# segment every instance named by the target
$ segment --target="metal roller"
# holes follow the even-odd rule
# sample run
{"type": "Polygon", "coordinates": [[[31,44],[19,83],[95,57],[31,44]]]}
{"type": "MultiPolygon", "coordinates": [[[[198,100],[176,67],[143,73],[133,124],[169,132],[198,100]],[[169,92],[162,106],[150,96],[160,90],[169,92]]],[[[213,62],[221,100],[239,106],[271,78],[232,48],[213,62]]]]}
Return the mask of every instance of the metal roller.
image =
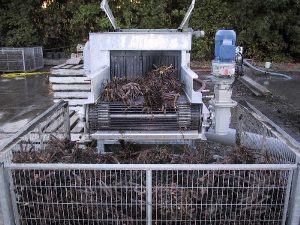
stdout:
{"type": "Polygon", "coordinates": [[[201,123],[200,119],[201,109],[201,105],[196,105],[190,104],[185,96],[181,96],[176,109],[167,109],[165,113],[159,110],[148,112],[143,109],[143,105],[141,104],[135,106],[129,107],[120,102],[113,103],[103,102],[99,102],[90,106],[88,110],[89,124],[90,131],[107,130],[146,130],[150,131],[159,130],[198,130],[201,123]]]}

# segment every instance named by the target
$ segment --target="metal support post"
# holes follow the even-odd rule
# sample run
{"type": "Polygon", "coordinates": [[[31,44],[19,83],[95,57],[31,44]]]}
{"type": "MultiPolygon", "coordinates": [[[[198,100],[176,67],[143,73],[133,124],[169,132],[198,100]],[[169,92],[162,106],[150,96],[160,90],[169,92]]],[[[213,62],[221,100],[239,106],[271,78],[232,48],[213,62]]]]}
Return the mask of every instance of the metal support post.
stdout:
{"type": "Polygon", "coordinates": [[[42,129],[42,127],[40,124],[38,127],[38,132],[40,144],[40,149],[44,149],[44,137],[42,129]]]}
{"type": "Polygon", "coordinates": [[[105,146],[104,141],[100,140],[97,140],[97,150],[99,154],[101,154],[105,153],[105,146]]]}
{"type": "Polygon", "coordinates": [[[147,195],[146,198],[147,220],[147,225],[152,225],[152,170],[147,170],[146,173],[146,191],[147,195]]]}
{"type": "Polygon", "coordinates": [[[6,170],[5,172],[4,162],[0,163],[0,203],[1,211],[3,219],[3,224],[8,225],[14,225],[15,223],[14,224],[13,208],[12,208],[9,185],[6,170]]]}
{"type": "Polygon", "coordinates": [[[25,59],[24,50],[23,48],[22,53],[23,66],[23,70],[25,73],[26,69],[26,64],[25,59]]]}
{"type": "Polygon", "coordinates": [[[293,178],[292,191],[290,198],[291,203],[290,204],[289,215],[288,224],[291,225],[299,225],[300,219],[300,174],[299,165],[298,163],[298,168],[295,170],[293,178]]]}
{"type": "Polygon", "coordinates": [[[70,132],[71,134],[70,128],[70,124],[69,109],[67,104],[65,107],[64,105],[64,129],[65,127],[64,131],[65,133],[64,135],[66,139],[71,140],[71,136],[70,132]]]}

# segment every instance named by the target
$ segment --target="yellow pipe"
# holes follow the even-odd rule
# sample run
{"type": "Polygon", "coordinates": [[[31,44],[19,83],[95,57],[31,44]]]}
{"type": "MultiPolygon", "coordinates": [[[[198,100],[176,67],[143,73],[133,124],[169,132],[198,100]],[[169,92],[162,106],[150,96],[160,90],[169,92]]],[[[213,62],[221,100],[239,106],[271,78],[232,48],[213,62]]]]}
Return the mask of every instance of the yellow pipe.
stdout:
{"type": "Polygon", "coordinates": [[[48,74],[51,72],[24,72],[20,73],[8,73],[0,75],[0,77],[8,78],[12,78],[26,76],[41,75],[48,74]]]}

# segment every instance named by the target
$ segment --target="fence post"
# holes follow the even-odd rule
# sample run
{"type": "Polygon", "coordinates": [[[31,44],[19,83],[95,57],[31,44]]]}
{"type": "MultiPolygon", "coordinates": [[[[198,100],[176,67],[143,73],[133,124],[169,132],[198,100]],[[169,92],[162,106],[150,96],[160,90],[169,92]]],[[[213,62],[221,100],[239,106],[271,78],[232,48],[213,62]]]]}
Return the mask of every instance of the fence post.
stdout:
{"type": "Polygon", "coordinates": [[[69,111],[69,109],[68,104],[65,104],[64,107],[64,130],[65,134],[64,135],[66,139],[71,140],[70,122],[69,111]]]}
{"type": "Polygon", "coordinates": [[[6,225],[14,225],[14,219],[13,210],[9,186],[8,179],[4,164],[3,162],[0,162],[0,204],[3,221],[3,224],[6,225]]]}
{"type": "Polygon", "coordinates": [[[152,170],[147,170],[146,173],[146,194],[147,192],[146,199],[147,219],[147,225],[152,225],[152,170]]]}
{"type": "Polygon", "coordinates": [[[298,167],[297,169],[294,173],[292,188],[292,192],[290,198],[290,206],[288,224],[291,225],[299,225],[300,223],[300,176],[299,163],[299,159],[297,159],[298,163],[298,167]]]}
{"type": "Polygon", "coordinates": [[[40,149],[44,149],[44,136],[43,132],[42,127],[40,124],[38,127],[38,132],[40,143],[40,149]]]}
{"type": "Polygon", "coordinates": [[[25,60],[24,49],[20,50],[22,51],[22,56],[23,66],[23,70],[25,73],[26,69],[26,65],[25,60]]]}

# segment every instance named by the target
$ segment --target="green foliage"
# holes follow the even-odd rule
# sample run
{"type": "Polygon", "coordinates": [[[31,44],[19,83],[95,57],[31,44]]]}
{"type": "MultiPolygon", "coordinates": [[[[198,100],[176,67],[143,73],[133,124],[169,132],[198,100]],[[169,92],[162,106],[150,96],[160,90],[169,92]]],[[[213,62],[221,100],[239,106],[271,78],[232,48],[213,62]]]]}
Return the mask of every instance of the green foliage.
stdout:
{"type": "Polygon", "coordinates": [[[245,46],[247,57],[256,58],[260,60],[289,61],[293,58],[299,62],[300,54],[300,34],[299,30],[300,20],[300,0],[266,0],[262,1],[250,0],[237,0],[235,1],[229,1],[233,11],[232,19],[230,22],[237,31],[238,35],[238,43],[243,46],[245,46]]]}
{"type": "Polygon", "coordinates": [[[39,5],[39,1],[35,0],[28,0],[25,2],[21,0],[9,1],[4,0],[0,0],[0,45],[5,46],[13,46],[17,47],[27,45],[25,46],[30,46],[39,43],[38,27],[35,25],[39,23],[39,14],[40,10],[35,10],[37,5],[39,5]]]}
{"type": "Polygon", "coordinates": [[[213,58],[214,41],[214,37],[217,30],[223,28],[231,28],[230,24],[228,23],[230,14],[226,3],[221,0],[212,0],[208,1],[197,1],[197,3],[190,23],[191,27],[195,30],[205,30],[205,37],[201,39],[195,39],[193,42],[193,50],[192,54],[194,59],[209,59],[213,58]]]}
{"type": "MultiPolygon", "coordinates": [[[[213,58],[214,35],[217,30],[223,28],[237,30],[238,44],[245,47],[247,57],[259,60],[288,61],[300,61],[300,0],[266,0],[262,1],[252,0],[197,0],[194,12],[190,21],[190,25],[194,30],[203,29],[206,34],[203,39],[193,39],[193,46],[192,57],[197,60],[213,58]]],[[[23,46],[42,45],[46,48],[60,48],[66,46],[74,46],[88,37],[89,32],[112,31],[110,23],[106,16],[100,9],[100,0],[16,0],[12,1],[0,0],[0,46],[23,46]],[[42,9],[43,4],[48,6],[42,9]]],[[[165,28],[177,28],[180,24],[191,1],[192,0],[110,0],[110,6],[121,28],[142,28],[146,29],[165,28]]]]}

